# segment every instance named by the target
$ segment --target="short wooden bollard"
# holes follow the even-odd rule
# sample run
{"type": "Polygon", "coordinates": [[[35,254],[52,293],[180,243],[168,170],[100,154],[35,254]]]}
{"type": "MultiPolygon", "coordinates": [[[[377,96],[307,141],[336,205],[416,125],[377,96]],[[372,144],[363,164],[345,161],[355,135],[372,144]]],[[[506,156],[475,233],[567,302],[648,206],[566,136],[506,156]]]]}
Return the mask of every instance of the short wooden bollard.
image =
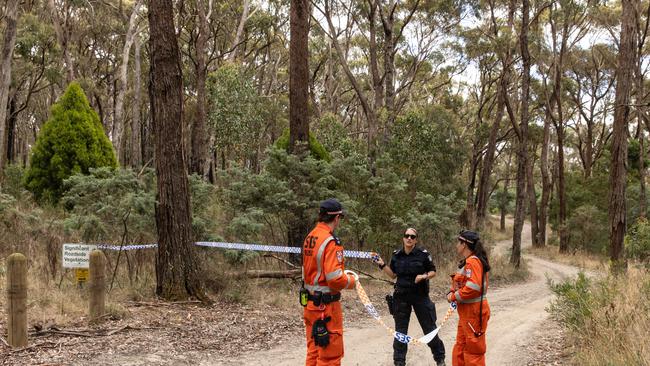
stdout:
{"type": "Polygon", "coordinates": [[[105,311],[105,300],[106,276],[105,274],[106,258],[103,252],[99,250],[94,250],[90,253],[89,264],[89,271],[90,279],[88,288],[90,293],[89,306],[89,317],[91,321],[95,320],[103,315],[105,311]]]}
{"type": "Polygon", "coordinates": [[[8,304],[7,308],[8,326],[8,341],[9,345],[16,348],[21,347],[26,347],[28,343],[27,315],[26,311],[27,289],[27,258],[22,254],[16,253],[11,255],[7,259],[7,296],[8,304]]]}

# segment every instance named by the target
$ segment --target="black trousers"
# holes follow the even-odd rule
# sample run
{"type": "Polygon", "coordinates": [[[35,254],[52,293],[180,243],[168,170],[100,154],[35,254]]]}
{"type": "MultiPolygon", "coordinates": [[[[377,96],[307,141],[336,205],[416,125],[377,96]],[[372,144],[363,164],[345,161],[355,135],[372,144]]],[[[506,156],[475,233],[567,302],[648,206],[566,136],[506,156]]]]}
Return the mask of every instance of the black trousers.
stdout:
{"type": "MultiPolygon", "coordinates": [[[[427,295],[415,293],[401,293],[396,291],[394,295],[394,318],[396,331],[407,335],[411,313],[412,308],[425,335],[435,329],[437,317],[435,307],[433,303],[427,295]]],[[[428,344],[436,361],[443,361],[445,358],[445,352],[444,345],[438,335],[428,344]]],[[[394,352],[393,361],[406,361],[406,356],[408,347],[407,344],[402,343],[395,339],[393,345],[394,352]]]]}

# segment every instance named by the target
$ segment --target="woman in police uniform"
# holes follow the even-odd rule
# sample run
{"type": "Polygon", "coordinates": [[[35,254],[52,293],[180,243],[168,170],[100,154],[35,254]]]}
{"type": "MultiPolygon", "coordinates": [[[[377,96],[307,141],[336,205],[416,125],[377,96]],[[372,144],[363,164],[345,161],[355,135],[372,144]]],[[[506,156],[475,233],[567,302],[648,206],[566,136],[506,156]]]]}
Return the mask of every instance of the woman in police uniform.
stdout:
{"type": "MultiPolygon", "coordinates": [[[[407,335],[411,313],[413,309],[425,335],[436,329],[436,315],[435,306],[430,299],[428,294],[429,290],[428,280],[436,276],[436,268],[428,251],[417,246],[418,238],[417,230],[409,227],[405,232],[403,238],[403,245],[401,249],[394,251],[389,265],[386,265],[382,259],[378,257],[375,261],[379,268],[391,278],[396,279],[392,310],[395,322],[396,331],[407,335]]],[[[428,345],[430,347],[437,365],[445,365],[445,350],[442,342],[437,335],[428,345]]],[[[402,366],[406,364],[407,344],[402,343],[395,339],[393,343],[394,353],[393,359],[396,366],[402,366]]]]}

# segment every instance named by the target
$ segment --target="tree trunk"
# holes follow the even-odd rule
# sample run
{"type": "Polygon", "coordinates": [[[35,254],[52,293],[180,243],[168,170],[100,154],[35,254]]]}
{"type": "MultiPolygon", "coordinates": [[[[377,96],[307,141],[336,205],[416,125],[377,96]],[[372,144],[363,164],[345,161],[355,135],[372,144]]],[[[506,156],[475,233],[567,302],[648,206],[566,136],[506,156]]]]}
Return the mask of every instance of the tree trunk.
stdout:
{"type": "Polygon", "coordinates": [[[12,62],[13,52],[16,40],[17,27],[18,5],[19,1],[15,0],[11,0],[7,2],[5,13],[5,19],[6,25],[4,33],[2,52],[0,55],[1,70],[0,71],[0,184],[4,176],[4,169],[6,164],[7,138],[6,122],[7,118],[7,109],[11,82],[12,62]]]}
{"type": "MultiPolygon", "coordinates": [[[[379,72],[376,33],[376,24],[378,1],[376,0],[371,0],[369,3],[368,22],[369,20],[369,65],[371,73],[374,93],[374,109],[379,110],[383,107],[384,95],[384,87],[382,79],[379,72]]],[[[373,130],[373,135],[377,135],[377,132],[373,130]]],[[[376,126],[369,126],[369,128],[376,128],[376,126]]]]}
{"type": "MultiPolygon", "coordinates": [[[[195,65],[197,98],[196,113],[191,133],[191,149],[190,172],[198,175],[204,177],[206,176],[206,163],[208,156],[207,110],[207,97],[206,82],[207,78],[206,49],[209,34],[208,23],[208,18],[205,7],[204,0],[197,0],[197,8],[199,29],[195,47],[196,53],[196,61],[195,65]]],[[[210,4],[209,8],[208,12],[212,9],[210,4]]]]}
{"type": "Polygon", "coordinates": [[[231,50],[230,59],[232,60],[236,60],[238,56],[240,47],[239,48],[239,44],[243,35],[245,25],[247,20],[249,16],[250,6],[250,0],[243,0],[243,10],[238,26],[231,50]]]}
{"type": "Polygon", "coordinates": [[[115,103],[115,108],[113,128],[115,134],[113,137],[117,157],[123,166],[126,162],[126,143],[124,136],[126,129],[126,122],[124,116],[124,100],[127,89],[128,71],[128,66],[130,55],[130,51],[136,35],[136,22],[138,15],[138,11],[142,0],[136,0],[133,10],[130,16],[124,44],[122,50],[121,61],[116,82],[115,103]]]}
{"type": "Polygon", "coordinates": [[[552,185],[549,173],[548,161],[550,137],[550,116],[548,115],[549,111],[547,109],[547,114],[544,122],[542,152],[541,150],[540,166],[542,181],[542,193],[539,207],[538,222],[538,240],[537,238],[538,245],[543,246],[546,244],[546,229],[548,217],[548,210],[552,189],[552,185]]]}
{"type": "Polygon", "coordinates": [[[14,164],[16,156],[17,128],[17,119],[16,104],[17,92],[12,94],[12,96],[9,102],[9,108],[7,118],[7,140],[6,157],[9,164],[14,164]]]}
{"type": "MultiPolygon", "coordinates": [[[[309,33],[310,3],[306,0],[291,0],[290,19],[290,141],[289,149],[291,153],[296,155],[301,159],[305,159],[309,152],[309,127],[308,98],[309,64],[308,39],[309,33]]],[[[303,209],[298,208],[293,211],[293,219],[288,228],[288,240],[290,246],[298,247],[302,245],[305,236],[309,230],[309,222],[303,209]]],[[[298,170],[290,178],[290,185],[300,200],[305,200],[306,193],[301,188],[304,178],[298,170]]],[[[293,257],[296,262],[298,257],[293,257]]]]}
{"type": "Polygon", "coordinates": [[[528,119],[529,117],[528,104],[530,81],[530,55],[528,49],[529,6],[529,0],[522,0],[522,25],[519,37],[522,59],[523,68],[522,75],[522,83],[521,118],[518,135],[519,140],[517,166],[516,187],[516,207],[515,214],[512,252],[510,262],[518,269],[520,265],[521,253],[521,237],[525,216],[526,180],[526,171],[528,167],[528,119]]]}
{"type": "Polygon", "coordinates": [[[150,37],[149,43],[150,55],[150,99],[154,130],[157,181],[158,193],[156,208],[156,220],[159,246],[157,252],[156,271],[157,283],[156,292],[158,296],[170,300],[178,300],[193,297],[206,300],[200,276],[200,263],[195,252],[192,232],[189,188],[182,137],[183,105],[182,73],[180,55],[175,31],[172,0],[149,0],[149,13],[150,37]]]}
{"type": "Polygon", "coordinates": [[[142,166],[142,135],[141,112],[142,97],[141,92],[141,45],[140,36],[136,35],[134,39],[134,99],[131,138],[131,167],[138,168],[142,166]]]}
{"type": "Polygon", "coordinates": [[[645,182],[646,176],[644,161],[646,154],[644,145],[643,128],[643,124],[639,121],[639,147],[639,167],[640,183],[639,214],[639,218],[646,218],[647,214],[647,203],[646,186],[645,182]]]}
{"type": "Polygon", "coordinates": [[[507,68],[502,76],[499,88],[499,92],[497,102],[497,113],[490,132],[487,149],[483,161],[483,165],[479,182],[477,193],[476,225],[479,230],[483,230],[485,222],[487,216],[488,196],[490,189],[490,179],[494,162],[498,135],[505,110],[505,93],[507,93],[508,77],[507,68]]]}
{"type": "Polygon", "coordinates": [[[394,17],[396,4],[394,0],[389,0],[388,11],[386,15],[382,17],[383,28],[384,32],[384,61],[385,81],[386,99],[385,103],[389,118],[389,123],[393,121],[395,109],[395,81],[394,83],[395,71],[394,59],[395,53],[395,41],[393,32],[394,24],[394,17]]]}
{"type": "Polygon", "coordinates": [[[558,148],[557,157],[557,190],[559,205],[559,230],[560,242],[559,251],[562,253],[567,253],[569,249],[569,241],[566,223],[567,213],[566,190],[565,186],[564,153],[564,129],[561,120],[556,127],[557,135],[557,150],[558,148]]]}
{"type": "Polygon", "coordinates": [[[636,33],[635,26],[635,10],[639,0],[622,0],[621,32],[619,52],[618,56],[614,119],[611,154],[609,209],[610,239],[610,258],[613,269],[625,268],[626,262],[623,255],[623,246],[626,229],[626,203],[625,199],[627,164],[627,128],[630,115],[630,93],[635,62],[636,33]]]}
{"type": "Polygon", "coordinates": [[[502,198],[499,206],[500,212],[500,231],[505,233],[506,227],[507,204],[508,201],[507,198],[508,193],[508,189],[509,179],[505,179],[504,181],[502,194],[502,198]]]}
{"type": "Polygon", "coordinates": [[[309,71],[309,61],[308,44],[310,9],[310,3],[306,0],[291,0],[290,23],[290,114],[290,141],[289,150],[299,155],[308,153],[309,148],[308,144],[309,136],[308,93],[309,71]]]}
{"type": "MultiPolygon", "coordinates": [[[[645,94],[644,89],[644,76],[642,68],[643,46],[645,42],[645,36],[640,35],[641,32],[637,32],[639,36],[637,43],[636,68],[635,67],[636,77],[636,115],[638,127],[637,137],[639,141],[639,182],[640,186],[639,209],[639,218],[646,218],[647,214],[647,206],[645,161],[646,153],[645,151],[644,126],[643,116],[646,111],[644,104],[644,98],[645,94]]],[[[650,19],[646,19],[646,30],[649,23],[650,19]]],[[[650,4],[648,10],[648,16],[650,16],[650,4]]]]}
{"type": "Polygon", "coordinates": [[[63,58],[66,64],[65,66],[66,70],[66,80],[68,84],[74,80],[75,78],[74,66],[73,65],[68,42],[69,42],[66,30],[63,29],[61,20],[59,19],[59,15],[58,10],[55,4],[54,0],[47,0],[48,7],[52,17],[53,25],[58,42],[61,47],[63,54],[63,58]]]}
{"type": "Polygon", "coordinates": [[[557,139],[557,154],[558,158],[557,163],[558,170],[557,190],[559,205],[559,233],[560,241],[559,250],[562,254],[568,252],[569,246],[569,239],[567,225],[567,210],[564,162],[565,164],[564,151],[564,140],[565,130],[564,126],[561,85],[563,69],[562,67],[566,40],[566,30],[565,30],[558,60],[556,61],[554,87],[555,106],[557,109],[557,120],[555,124],[557,139]]]}
{"type": "MultiPolygon", "coordinates": [[[[530,75],[531,63],[531,59],[528,47],[529,15],[529,0],[524,0],[522,12],[522,23],[520,37],[520,42],[523,68],[522,83],[521,116],[522,134],[527,134],[529,119],[530,75]]],[[[533,169],[533,159],[527,155],[525,161],[527,189],[529,204],[531,235],[531,239],[533,247],[539,247],[538,238],[538,217],[536,196],[533,169]]],[[[526,146],[526,153],[528,153],[528,146],[526,146]]]]}

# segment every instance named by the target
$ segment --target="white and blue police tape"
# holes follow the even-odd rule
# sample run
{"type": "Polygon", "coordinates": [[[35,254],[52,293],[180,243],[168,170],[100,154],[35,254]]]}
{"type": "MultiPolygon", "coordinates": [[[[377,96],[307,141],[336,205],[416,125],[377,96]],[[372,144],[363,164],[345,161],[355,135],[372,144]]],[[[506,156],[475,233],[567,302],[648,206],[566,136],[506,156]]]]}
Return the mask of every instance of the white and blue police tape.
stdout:
{"type": "MultiPolygon", "coordinates": [[[[196,242],[195,245],[204,247],[208,247],[224,249],[257,251],[296,254],[300,254],[300,247],[293,247],[269,245],[236,243],[218,242],[196,242]]],[[[126,245],[122,246],[106,244],[97,244],[98,249],[121,251],[148,249],[156,248],[158,244],[148,244],[126,245]]],[[[368,259],[373,258],[374,252],[369,252],[349,250],[344,250],[344,256],[350,258],[368,259]]]]}
{"type": "Polygon", "coordinates": [[[100,249],[118,251],[123,250],[121,251],[133,250],[148,249],[157,247],[157,244],[147,244],[127,245],[121,246],[117,245],[103,244],[98,244],[96,248],[100,249]]]}
{"type": "Polygon", "coordinates": [[[408,335],[396,331],[385,324],[374,306],[371,302],[365,291],[358,280],[358,275],[351,271],[344,271],[347,273],[356,275],[356,289],[358,297],[364,306],[367,313],[381,325],[398,341],[406,344],[410,343],[421,344],[427,344],[435,338],[443,324],[448,320],[457,307],[456,303],[452,302],[443,320],[437,328],[431,332],[419,338],[414,338],[408,335]]]}

